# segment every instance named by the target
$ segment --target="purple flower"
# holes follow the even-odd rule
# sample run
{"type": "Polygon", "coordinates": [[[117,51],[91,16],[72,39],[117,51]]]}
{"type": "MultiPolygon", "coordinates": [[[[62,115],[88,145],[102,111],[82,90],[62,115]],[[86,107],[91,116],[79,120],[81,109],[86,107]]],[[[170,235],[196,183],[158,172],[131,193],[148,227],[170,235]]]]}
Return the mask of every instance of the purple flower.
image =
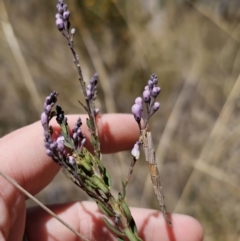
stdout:
{"type": "Polygon", "coordinates": [[[81,118],[78,118],[77,123],[76,122],[75,126],[72,131],[73,132],[73,136],[72,136],[74,143],[75,147],[78,148],[82,148],[83,144],[84,144],[83,139],[84,141],[85,137],[82,132],[81,129],[82,123],[81,118]]]}
{"type": "Polygon", "coordinates": [[[90,79],[90,83],[87,85],[86,90],[86,96],[88,100],[91,100],[96,98],[96,87],[98,80],[98,74],[95,73],[91,80],[90,79]]]}
{"type": "Polygon", "coordinates": [[[68,157],[69,163],[69,164],[73,165],[72,166],[76,164],[76,160],[72,157],[74,156],[70,156],[68,157]]]}
{"type": "Polygon", "coordinates": [[[64,11],[66,11],[68,7],[67,4],[63,4],[62,7],[64,11]]]}
{"type": "Polygon", "coordinates": [[[143,92],[143,96],[144,102],[149,102],[150,100],[150,91],[148,90],[144,90],[143,92]]]}
{"type": "Polygon", "coordinates": [[[65,148],[64,143],[64,137],[63,136],[59,136],[57,139],[56,144],[57,142],[57,148],[59,152],[63,152],[65,148]]]}
{"type": "Polygon", "coordinates": [[[63,14],[63,18],[64,20],[68,20],[70,16],[70,12],[69,11],[65,11],[63,14]]]}
{"type": "Polygon", "coordinates": [[[153,106],[153,111],[155,112],[159,109],[160,105],[160,103],[159,102],[155,102],[153,106]]]}
{"type": "Polygon", "coordinates": [[[157,75],[156,74],[152,74],[150,77],[154,85],[156,85],[158,82],[157,75]]]}
{"type": "Polygon", "coordinates": [[[83,147],[86,142],[86,138],[83,138],[81,142],[81,147],[83,147]]]}
{"type": "Polygon", "coordinates": [[[53,105],[47,105],[44,110],[46,114],[49,114],[51,112],[52,106],[53,105]]]}
{"type": "Polygon", "coordinates": [[[98,116],[99,110],[97,107],[94,111],[94,115],[96,118],[97,114],[98,116]]]}
{"type": "Polygon", "coordinates": [[[151,92],[151,94],[154,98],[155,97],[159,94],[161,89],[159,88],[161,87],[154,87],[151,92]]]}
{"type": "Polygon", "coordinates": [[[56,19],[60,19],[58,18],[62,19],[63,18],[61,14],[57,13],[55,16],[56,19]]]}
{"type": "Polygon", "coordinates": [[[53,152],[49,149],[46,149],[46,154],[51,157],[53,156],[53,152]]]}
{"type": "Polygon", "coordinates": [[[136,104],[134,104],[131,109],[132,113],[134,116],[135,120],[139,123],[141,119],[141,110],[142,110],[140,105],[136,104]]]}
{"type": "Polygon", "coordinates": [[[41,122],[42,126],[46,126],[48,123],[48,117],[44,111],[41,115],[41,122]]]}
{"type": "Polygon", "coordinates": [[[90,81],[90,84],[94,86],[96,86],[98,81],[98,75],[96,72],[90,81]]]}
{"type": "Polygon", "coordinates": [[[148,85],[150,89],[154,86],[152,85],[154,85],[152,80],[148,80],[148,85]]]}
{"type": "Polygon", "coordinates": [[[135,100],[135,104],[137,104],[141,106],[142,106],[142,98],[141,97],[137,97],[135,100]]]}
{"type": "Polygon", "coordinates": [[[59,31],[60,29],[60,31],[64,29],[64,23],[62,19],[61,18],[57,18],[55,24],[56,22],[56,25],[58,29],[59,31]]]}
{"type": "Polygon", "coordinates": [[[61,5],[57,5],[57,9],[59,14],[63,14],[64,10],[62,6],[61,5]]]}
{"type": "Polygon", "coordinates": [[[144,87],[144,90],[149,90],[149,86],[148,85],[144,87]]]}
{"type": "Polygon", "coordinates": [[[88,89],[86,91],[87,98],[88,100],[92,99],[93,95],[92,96],[92,91],[88,89]]]}

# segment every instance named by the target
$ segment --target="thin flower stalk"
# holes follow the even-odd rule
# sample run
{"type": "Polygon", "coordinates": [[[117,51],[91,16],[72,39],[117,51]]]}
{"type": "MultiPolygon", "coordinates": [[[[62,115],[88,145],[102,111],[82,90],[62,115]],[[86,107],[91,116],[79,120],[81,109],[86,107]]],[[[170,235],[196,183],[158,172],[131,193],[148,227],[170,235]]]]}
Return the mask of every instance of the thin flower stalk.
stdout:
{"type": "Polygon", "coordinates": [[[167,223],[171,226],[173,226],[168,216],[165,205],[163,192],[161,184],[160,179],[159,171],[157,165],[151,132],[147,130],[147,125],[151,116],[160,108],[160,103],[156,101],[156,99],[160,92],[161,88],[157,86],[158,82],[157,75],[152,74],[149,79],[146,86],[144,88],[143,92],[142,97],[138,97],[136,98],[131,110],[134,117],[139,127],[140,135],[139,140],[135,144],[131,152],[132,156],[132,160],[130,169],[125,181],[125,185],[127,185],[133,171],[133,168],[140,155],[140,147],[142,145],[145,156],[146,161],[148,165],[149,172],[151,176],[151,179],[156,196],[160,206],[160,208],[167,223]],[[143,102],[145,103],[146,110],[144,114],[143,102]]]}

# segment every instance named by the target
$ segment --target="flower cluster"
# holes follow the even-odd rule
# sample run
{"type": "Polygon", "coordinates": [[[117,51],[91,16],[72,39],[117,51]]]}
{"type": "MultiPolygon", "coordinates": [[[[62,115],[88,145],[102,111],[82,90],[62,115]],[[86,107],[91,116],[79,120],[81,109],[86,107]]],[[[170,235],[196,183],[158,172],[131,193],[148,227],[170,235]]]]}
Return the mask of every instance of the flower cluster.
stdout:
{"type": "MultiPolygon", "coordinates": [[[[136,98],[131,110],[133,115],[135,119],[138,124],[139,128],[141,131],[145,129],[150,118],[159,108],[160,107],[160,103],[155,101],[157,97],[161,90],[161,88],[157,86],[158,80],[156,75],[152,74],[149,79],[147,84],[144,88],[143,92],[142,97],[138,97],[136,98]],[[145,102],[146,110],[147,113],[144,114],[143,104],[143,100],[145,102]],[[141,123],[141,120],[143,120],[143,123],[141,123]]],[[[137,141],[134,146],[131,152],[131,153],[135,160],[139,159],[140,153],[140,148],[141,142],[137,141]]]]}
{"type": "Polygon", "coordinates": [[[157,86],[158,80],[156,74],[151,74],[150,79],[149,78],[148,83],[145,87],[143,92],[142,97],[137,97],[133,106],[132,107],[132,113],[141,130],[145,128],[150,117],[159,109],[160,105],[160,103],[155,101],[157,97],[161,90],[161,88],[157,86]],[[146,108],[147,113],[145,117],[143,107],[143,101],[145,102],[146,108]],[[141,120],[142,118],[144,122],[143,126],[141,126],[141,120]]]}
{"type": "Polygon", "coordinates": [[[86,141],[86,139],[83,133],[82,132],[81,128],[82,124],[81,118],[78,118],[77,122],[76,122],[75,126],[72,131],[73,133],[72,137],[74,141],[75,148],[77,149],[81,149],[84,145],[86,141]]]}
{"type": "Polygon", "coordinates": [[[97,87],[98,79],[98,75],[96,72],[90,81],[91,82],[87,85],[86,90],[87,99],[90,100],[95,100],[97,96],[96,87],[97,87]]]}
{"type": "Polygon", "coordinates": [[[56,20],[56,25],[59,31],[61,31],[64,36],[67,37],[68,37],[68,35],[70,27],[69,16],[70,18],[70,11],[66,8],[68,8],[67,4],[65,4],[64,0],[58,0],[58,4],[56,6],[58,12],[55,16],[56,20]]]}
{"type": "Polygon", "coordinates": [[[75,162],[71,154],[72,150],[81,150],[86,140],[86,139],[81,130],[82,122],[80,118],[78,119],[76,124],[72,131],[72,137],[70,137],[68,130],[68,124],[67,119],[64,114],[64,112],[60,106],[56,105],[56,111],[51,110],[56,103],[58,94],[55,90],[45,99],[44,106],[44,111],[41,115],[41,123],[44,129],[44,144],[46,148],[46,152],[48,156],[52,157],[55,162],[61,166],[65,166],[65,168],[68,163],[72,166],[75,162]],[[49,123],[55,115],[57,123],[61,126],[62,133],[58,136],[56,140],[52,139],[53,130],[49,123]]]}
{"type": "Polygon", "coordinates": [[[56,104],[57,100],[57,95],[59,94],[55,91],[50,94],[50,95],[46,97],[44,104],[44,111],[41,115],[41,123],[44,129],[44,145],[46,149],[46,152],[48,156],[52,157],[53,160],[59,164],[61,163],[61,159],[59,155],[59,153],[63,153],[65,151],[62,147],[62,140],[60,136],[56,141],[52,141],[52,137],[53,131],[51,126],[49,126],[49,123],[52,118],[52,117],[56,115],[56,111],[52,111],[52,107],[56,104]]]}

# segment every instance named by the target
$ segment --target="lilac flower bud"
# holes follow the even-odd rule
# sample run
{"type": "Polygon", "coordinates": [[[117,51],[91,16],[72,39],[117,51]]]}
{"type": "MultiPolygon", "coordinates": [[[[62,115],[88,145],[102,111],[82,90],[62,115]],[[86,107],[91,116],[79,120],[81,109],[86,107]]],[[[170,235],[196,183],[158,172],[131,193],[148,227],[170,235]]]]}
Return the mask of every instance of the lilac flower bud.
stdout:
{"type": "Polygon", "coordinates": [[[86,91],[87,99],[90,99],[88,100],[92,99],[92,91],[88,89],[86,91]]]}
{"type": "Polygon", "coordinates": [[[151,79],[154,85],[156,85],[158,82],[157,75],[156,74],[152,74],[151,77],[151,79]]]}
{"type": "Polygon", "coordinates": [[[137,97],[135,100],[135,104],[137,104],[141,106],[142,106],[142,98],[141,97],[137,97]]]}
{"type": "Polygon", "coordinates": [[[58,143],[54,142],[49,145],[49,149],[52,150],[56,149],[57,145],[57,144],[58,143]]]}
{"type": "Polygon", "coordinates": [[[150,91],[148,90],[144,90],[143,93],[143,98],[145,102],[149,102],[150,100],[150,91]]]}
{"type": "Polygon", "coordinates": [[[44,111],[41,115],[41,122],[42,126],[43,126],[47,125],[48,121],[48,117],[46,113],[44,111]]]}
{"type": "Polygon", "coordinates": [[[131,109],[132,113],[133,114],[136,121],[139,122],[140,122],[141,118],[141,106],[137,104],[134,104],[131,109]]]}
{"type": "Polygon", "coordinates": [[[97,114],[98,116],[99,110],[97,107],[94,111],[94,115],[96,118],[97,114]]]}
{"type": "Polygon", "coordinates": [[[73,36],[76,32],[76,29],[74,28],[71,29],[71,33],[73,36]]]}
{"type": "Polygon", "coordinates": [[[68,157],[69,161],[69,164],[74,165],[76,164],[76,160],[72,157],[74,156],[70,156],[68,157]]]}
{"type": "Polygon", "coordinates": [[[58,13],[63,14],[64,10],[61,6],[62,5],[57,5],[57,7],[58,13]]]}
{"type": "Polygon", "coordinates": [[[86,138],[83,138],[81,142],[81,147],[85,145],[84,144],[86,143],[86,138]]]}
{"type": "Polygon", "coordinates": [[[157,78],[153,78],[152,81],[155,86],[158,82],[157,78]]]}
{"type": "Polygon", "coordinates": [[[46,154],[51,157],[53,156],[53,152],[51,150],[47,149],[46,150],[46,154]]]}
{"type": "Polygon", "coordinates": [[[47,96],[44,103],[44,109],[50,102],[51,97],[49,96],[47,96]]]}
{"type": "Polygon", "coordinates": [[[64,20],[68,20],[70,16],[70,12],[69,11],[65,11],[63,14],[63,18],[64,20]]]}
{"type": "Polygon", "coordinates": [[[160,103],[159,102],[155,102],[153,106],[153,111],[155,112],[159,109],[160,105],[160,103]]]}
{"type": "Polygon", "coordinates": [[[90,84],[88,84],[86,88],[88,90],[92,90],[92,85],[90,84]]]}
{"type": "Polygon", "coordinates": [[[60,152],[63,152],[65,148],[64,143],[64,137],[62,136],[60,136],[58,137],[56,143],[57,141],[57,147],[60,152]]]}
{"type": "Polygon", "coordinates": [[[152,88],[153,87],[153,83],[152,80],[148,80],[148,84],[149,88],[152,88]]]}
{"type": "Polygon", "coordinates": [[[45,113],[48,114],[49,114],[52,108],[52,105],[47,105],[45,108],[45,113]]]}
{"type": "Polygon", "coordinates": [[[68,4],[64,4],[62,7],[64,11],[66,11],[68,6],[66,5],[68,4]]]}
{"type": "Polygon", "coordinates": [[[90,81],[90,84],[94,86],[96,86],[98,81],[98,75],[96,72],[90,81]]]}
{"type": "Polygon", "coordinates": [[[82,132],[80,128],[77,130],[77,134],[80,135],[82,132]]]}
{"type": "Polygon", "coordinates": [[[139,142],[136,142],[131,152],[132,156],[136,159],[139,159],[140,153],[139,146],[139,142]]]}
{"type": "Polygon", "coordinates": [[[149,90],[149,86],[148,85],[144,87],[144,90],[149,90]]]}
{"type": "Polygon", "coordinates": [[[159,94],[161,89],[159,88],[161,87],[154,87],[152,90],[151,94],[154,98],[155,97],[159,94]]]}
{"type": "Polygon", "coordinates": [[[55,22],[58,29],[60,31],[64,29],[64,23],[62,19],[59,18],[55,20],[57,21],[55,22]]]}
{"type": "Polygon", "coordinates": [[[44,146],[48,149],[49,149],[50,145],[48,142],[44,142],[44,146]]]}
{"type": "Polygon", "coordinates": [[[76,140],[78,136],[77,133],[73,133],[73,139],[76,140]]]}
{"type": "Polygon", "coordinates": [[[62,15],[58,13],[55,15],[56,20],[57,19],[62,19],[62,15]]]}

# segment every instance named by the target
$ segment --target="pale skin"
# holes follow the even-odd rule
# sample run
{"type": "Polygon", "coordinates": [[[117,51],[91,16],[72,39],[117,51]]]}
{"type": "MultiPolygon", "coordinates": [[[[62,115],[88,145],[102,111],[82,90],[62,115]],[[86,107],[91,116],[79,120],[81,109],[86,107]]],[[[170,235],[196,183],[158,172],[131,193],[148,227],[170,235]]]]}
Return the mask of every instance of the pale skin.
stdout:
{"type": "MultiPolygon", "coordinates": [[[[41,191],[44,187],[48,185],[60,169],[45,153],[45,149],[43,145],[43,132],[40,121],[12,132],[0,139],[0,170],[13,178],[23,187],[29,192],[34,195],[41,191]]],[[[79,240],[75,235],[55,219],[39,207],[26,210],[25,203],[25,196],[0,175],[0,240],[17,241],[21,241],[25,228],[28,236],[29,241],[39,241],[50,240],[59,241],[63,240],[74,241],[79,240]]],[[[137,224],[140,236],[143,240],[150,241],[201,241],[203,238],[203,231],[201,226],[198,221],[191,217],[184,215],[176,214],[172,214],[171,218],[173,225],[173,229],[167,225],[161,213],[155,210],[136,208],[131,208],[132,214],[137,224]]],[[[69,224],[83,235],[90,240],[116,240],[103,223],[100,212],[94,202],[77,202],[51,206],[50,208],[69,224]]],[[[100,134],[102,153],[110,153],[130,149],[138,138],[139,132],[137,125],[132,115],[114,114],[100,116],[97,122],[100,134]]],[[[68,116],[69,124],[72,128],[78,116],[68,116]]],[[[86,134],[86,127],[82,129],[86,134]]],[[[86,116],[81,116],[83,120],[86,116]]]]}

